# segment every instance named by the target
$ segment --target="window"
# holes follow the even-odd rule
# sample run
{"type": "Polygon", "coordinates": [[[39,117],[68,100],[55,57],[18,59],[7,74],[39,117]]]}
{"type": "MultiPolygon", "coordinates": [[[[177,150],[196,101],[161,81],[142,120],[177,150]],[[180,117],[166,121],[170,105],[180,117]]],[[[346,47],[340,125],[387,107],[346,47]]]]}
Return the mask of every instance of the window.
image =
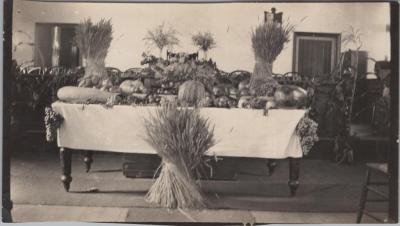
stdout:
{"type": "Polygon", "coordinates": [[[66,68],[75,67],[81,65],[81,61],[78,49],[73,40],[75,36],[75,29],[78,24],[65,24],[43,23],[37,23],[35,26],[35,53],[34,58],[35,66],[48,67],[57,66],[68,67],[66,68]]]}
{"type": "Polygon", "coordinates": [[[293,65],[293,71],[297,72],[301,75],[307,77],[324,76],[329,75],[334,68],[338,61],[338,57],[340,53],[340,34],[323,33],[294,32],[293,65]]]}

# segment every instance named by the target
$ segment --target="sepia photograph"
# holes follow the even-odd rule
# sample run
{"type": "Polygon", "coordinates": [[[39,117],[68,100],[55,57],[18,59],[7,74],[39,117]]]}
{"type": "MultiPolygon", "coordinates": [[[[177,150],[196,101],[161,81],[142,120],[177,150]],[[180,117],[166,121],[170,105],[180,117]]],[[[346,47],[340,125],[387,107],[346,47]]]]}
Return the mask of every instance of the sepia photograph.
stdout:
{"type": "Polygon", "coordinates": [[[313,224],[398,223],[398,166],[399,6],[397,2],[280,2],[276,1],[238,2],[195,2],[73,1],[4,0],[3,96],[3,132],[2,223],[59,222],[122,223],[156,225],[251,225],[292,223],[313,224]]]}

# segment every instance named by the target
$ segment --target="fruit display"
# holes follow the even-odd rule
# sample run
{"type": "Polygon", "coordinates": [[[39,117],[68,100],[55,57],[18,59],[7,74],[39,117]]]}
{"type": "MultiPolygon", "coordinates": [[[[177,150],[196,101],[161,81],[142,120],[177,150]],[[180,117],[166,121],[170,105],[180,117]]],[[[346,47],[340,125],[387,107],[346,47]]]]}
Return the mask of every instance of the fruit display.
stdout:
{"type": "Polygon", "coordinates": [[[95,98],[91,98],[93,93],[84,93],[88,91],[80,91],[73,95],[70,88],[66,95],[62,89],[59,99],[65,101],[90,101],[98,103],[106,103],[108,99],[109,102],[115,104],[138,105],[161,105],[171,101],[176,101],[181,105],[197,106],[202,107],[267,109],[283,107],[291,107],[300,108],[305,106],[307,96],[307,92],[303,89],[297,86],[291,85],[277,85],[276,81],[270,81],[264,84],[259,84],[259,89],[254,89],[250,88],[251,73],[243,70],[237,70],[230,73],[219,70],[216,66],[215,62],[195,59],[176,60],[171,58],[167,60],[144,54],[143,64],[147,64],[146,68],[131,68],[119,74],[119,79],[112,78],[109,76],[102,80],[95,77],[87,78],[83,77],[78,85],[81,87],[90,87],[95,89],[86,88],[94,92],[99,91],[103,93],[95,94],[95,98]],[[118,101],[112,101],[109,99],[110,95],[119,95],[118,101]]]}

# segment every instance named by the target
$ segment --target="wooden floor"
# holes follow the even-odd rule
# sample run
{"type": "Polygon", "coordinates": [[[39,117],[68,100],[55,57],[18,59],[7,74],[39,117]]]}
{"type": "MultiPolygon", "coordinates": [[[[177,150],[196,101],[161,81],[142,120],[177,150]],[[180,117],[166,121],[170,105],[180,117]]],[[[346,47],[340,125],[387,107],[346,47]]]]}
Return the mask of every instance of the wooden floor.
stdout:
{"type": "MultiPolygon", "coordinates": [[[[265,175],[265,165],[259,162],[238,162],[238,181],[207,182],[205,186],[209,192],[220,195],[213,203],[217,206],[212,209],[196,211],[168,210],[146,203],[143,198],[146,191],[151,185],[152,179],[128,179],[123,176],[121,170],[123,158],[117,155],[109,154],[99,154],[94,156],[93,168],[90,173],[85,173],[81,155],[77,154],[73,155],[73,164],[71,192],[66,194],[59,180],[60,171],[57,153],[49,153],[43,152],[14,156],[11,163],[11,197],[14,203],[12,213],[14,222],[67,221],[106,222],[187,222],[254,223],[355,223],[357,206],[365,169],[363,164],[349,165],[338,165],[322,160],[303,160],[301,166],[300,187],[296,197],[290,197],[287,185],[288,173],[287,161],[279,161],[276,171],[271,177],[265,175]],[[97,188],[97,192],[89,192],[97,188]]],[[[371,206],[373,212],[382,212],[386,210],[381,206],[371,206]]],[[[369,223],[376,223],[371,219],[365,217],[362,222],[369,223]]]]}
{"type": "MultiPolygon", "coordinates": [[[[32,205],[16,205],[12,212],[14,222],[49,222],[69,221],[88,222],[113,222],[118,223],[133,222],[146,223],[151,222],[155,224],[185,222],[208,223],[212,222],[219,223],[233,223],[237,224],[246,223],[289,223],[312,224],[350,224],[355,222],[355,213],[318,213],[296,212],[249,211],[247,210],[213,210],[193,211],[171,210],[143,208],[127,208],[105,207],[66,206],[32,205]]],[[[365,217],[362,223],[377,223],[372,219],[365,217]]],[[[384,217],[385,213],[375,213],[376,215],[384,217]]]]}

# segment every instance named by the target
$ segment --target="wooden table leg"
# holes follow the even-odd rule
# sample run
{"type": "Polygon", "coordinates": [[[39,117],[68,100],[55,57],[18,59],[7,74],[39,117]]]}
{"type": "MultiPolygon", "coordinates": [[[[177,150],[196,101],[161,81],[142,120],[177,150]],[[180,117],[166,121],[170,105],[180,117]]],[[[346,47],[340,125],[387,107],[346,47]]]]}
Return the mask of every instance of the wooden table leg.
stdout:
{"type": "Polygon", "coordinates": [[[91,167],[91,163],[93,162],[93,157],[92,159],[93,152],[91,151],[84,151],[84,157],[83,162],[84,160],[86,172],[90,172],[89,171],[91,167]]]}
{"type": "Polygon", "coordinates": [[[68,192],[70,187],[70,184],[72,180],[71,173],[71,158],[72,154],[71,150],[70,150],[66,148],[60,148],[60,158],[62,174],[61,176],[61,180],[66,191],[68,192]]]}
{"type": "Polygon", "coordinates": [[[299,184],[300,163],[300,158],[289,158],[289,181],[288,183],[290,190],[292,196],[295,196],[297,188],[298,188],[299,184]]]}
{"type": "Polygon", "coordinates": [[[274,159],[268,159],[267,162],[268,171],[268,175],[271,176],[273,173],[277,165],[276,160],[274,159]]]}

